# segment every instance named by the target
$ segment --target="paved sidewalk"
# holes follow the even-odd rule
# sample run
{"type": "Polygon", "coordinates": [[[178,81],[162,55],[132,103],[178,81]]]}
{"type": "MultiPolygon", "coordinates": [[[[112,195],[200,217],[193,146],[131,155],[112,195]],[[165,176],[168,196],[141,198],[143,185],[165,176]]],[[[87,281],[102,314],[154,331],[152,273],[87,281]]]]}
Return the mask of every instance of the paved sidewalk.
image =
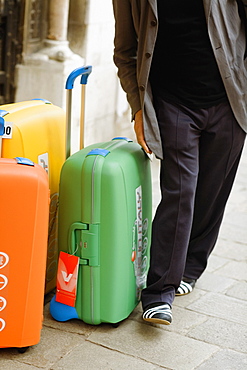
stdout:
{"type": "MultiPolygon", "coordinates": [[[[45,315],[40,344],[30,348],[25,354],[19,354],[13,349],[0,349],[0,370],[26,370],[39,368],[57,370],[62,369],[119,370],[123,369],[138,370],[170,369],[179,370],[242,370],[247,369],[247,239],[247,149],[245,149],[234,188],[229,201],[217,245],[210,259],[207,270],[198,282],[194,291],[189,295],[175,298],[173,310],[174,321],[171,326],[153,325],[143,322],[141,318],[141,307],[137,307],[128,319],[123,322],[118,328],[103,324],[95,327],[76,320],[64,323],[54,322],[49,313],[49,303],[45,307],[45,315]]],[[[155,161],[153,174],[154,180],[154,201],[158,203],[159,195],[157,191],[158,175],[157,161],[155,161]]]]}

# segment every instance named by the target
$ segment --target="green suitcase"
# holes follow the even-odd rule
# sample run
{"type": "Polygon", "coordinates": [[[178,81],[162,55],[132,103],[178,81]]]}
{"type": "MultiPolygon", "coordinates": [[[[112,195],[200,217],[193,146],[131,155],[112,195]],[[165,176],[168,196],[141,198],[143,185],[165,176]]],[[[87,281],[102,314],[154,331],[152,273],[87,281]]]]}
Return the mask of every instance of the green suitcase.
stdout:
{"type": "Polygon", "coordinates": [[[58,243],[61,254],[61,263],[58,272],[58,280],[57,291],[50,304],[50,312],[57,321],[64,321],[74,318],[80,319],[87,323],[95,325],[105,322],[115,324],[127,318],[139,302],[141,290],[145,286],[149,260],[149,251],[151,232],[152,210],[152,198],[150,160],[139,145],[126,138],[119,137],[107,142],[95,144],[82,149],[68,158],[64,164],[61,173],[59,194],[58,231],[58,243]],[[72,260],[76,260],[77,267],[69,265],[72,260]]]}

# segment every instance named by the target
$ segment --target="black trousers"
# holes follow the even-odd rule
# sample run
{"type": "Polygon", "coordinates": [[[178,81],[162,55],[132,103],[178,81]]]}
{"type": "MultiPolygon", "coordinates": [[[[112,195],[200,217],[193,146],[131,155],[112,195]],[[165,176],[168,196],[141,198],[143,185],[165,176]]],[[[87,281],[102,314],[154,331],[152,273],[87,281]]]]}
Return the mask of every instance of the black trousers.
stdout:
{"type": "Polygon", "coordinates": [[[154,218],[152,228],[152,239],[150,257],[150,266],[147,281],[147,287],[142,292],[142,304],[144,309],[150,304],[160,302],[172,304],[176,290],[183,276],[197,280],[206,268],[208,258],[214,247],[217,239],[225,208],[235,177],[246,135],[237,122],[227,101],[206,109],[192,110],[183,106],[168,103],[156,95],[155,102],[155,107],[160,129],[164,154],[164,158],[161,162],[160,184],[162,197],[154,218]]]}

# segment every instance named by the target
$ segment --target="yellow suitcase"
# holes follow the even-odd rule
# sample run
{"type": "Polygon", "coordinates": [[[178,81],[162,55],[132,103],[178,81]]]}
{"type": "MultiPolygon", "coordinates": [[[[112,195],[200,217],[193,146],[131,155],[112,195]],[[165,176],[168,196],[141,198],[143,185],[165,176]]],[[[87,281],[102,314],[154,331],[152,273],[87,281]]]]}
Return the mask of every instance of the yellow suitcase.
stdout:
{"type": "Polygon", "coordinates": [[[63,109],[54,105],[47,101],[42,99],[34,99],[34,100],[4,105],[0,106],[0,116],[5,120],[5,131],[2,142],[2,158],[8,158],[23,157],[28,158],[34,162],[40,164],[47,172],[49,176],[49,183],[51,199],[50,204],[49,229],[45,293],[49,292],[56,287],[56,279],[58,255],[57,240],[57,219],[58,195],[60,172],[62,166],[65,160],[65,113],[63,109]]]}

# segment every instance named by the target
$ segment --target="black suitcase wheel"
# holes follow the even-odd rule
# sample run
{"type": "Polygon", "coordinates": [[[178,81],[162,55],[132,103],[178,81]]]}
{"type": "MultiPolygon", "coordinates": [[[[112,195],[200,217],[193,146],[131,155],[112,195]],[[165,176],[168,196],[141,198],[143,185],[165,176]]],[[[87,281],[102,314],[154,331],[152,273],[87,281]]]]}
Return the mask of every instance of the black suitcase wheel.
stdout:
{"type": "Polygon", "coordinates": [[[23,354],[24,353],[26,352],[29,347],[29,346],[25,347],[22,347],[17,349],[19,353],[23,354]]]}

